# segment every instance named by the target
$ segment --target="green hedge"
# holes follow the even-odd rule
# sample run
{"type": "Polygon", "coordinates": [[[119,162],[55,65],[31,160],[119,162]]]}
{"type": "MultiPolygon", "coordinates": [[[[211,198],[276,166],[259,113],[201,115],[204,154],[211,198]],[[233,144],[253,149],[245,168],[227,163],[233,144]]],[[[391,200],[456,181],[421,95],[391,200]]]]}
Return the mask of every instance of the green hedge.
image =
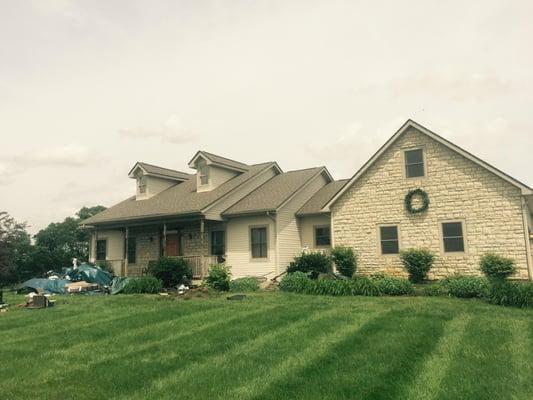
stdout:
{"type": "Polygon", "coordinates": [[[441,281],[440,284],[443,288],[445,293],[451,296],[461,298],[483,298],[487,294],[488,284],[487,280],[482,278],[472,276],[452,275],[441,281]]]}
{"type": "Polygon", "coordinates": [[[163,286],[161,280],[154,277],[146,276],[147,277],[130,278],[124,287],[122,293],[126,294],[130,294],[149,293],[153,294],[161,292],[163,286]]]}
{"type": "Polygon", "coordinates": [[[414,292],[414,286],[409,280],[385,275],[386,274],[375,274],[371,276],[372,281],[376,284],[379,289],[380,293],[384,295],[394,296],[405,295],[412,295],[414,292]]]}
{"type": "Polygon", "coordinates": [[[238,278],[229,282],[229,288],[231,292],[251,292],[259,290],[259,284],[255,278],[247,277],[242,278],[238,278]]]}

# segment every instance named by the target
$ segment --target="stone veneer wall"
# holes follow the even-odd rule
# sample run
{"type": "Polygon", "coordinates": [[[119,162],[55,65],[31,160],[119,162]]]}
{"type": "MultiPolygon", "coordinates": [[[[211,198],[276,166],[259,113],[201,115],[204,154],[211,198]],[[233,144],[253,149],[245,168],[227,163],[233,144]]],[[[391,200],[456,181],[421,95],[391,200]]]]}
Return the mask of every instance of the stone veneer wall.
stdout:
{"type": "Polygon", "coordinates": [[[437,253],[438,257],[430,274],[430,279],[441,278],[454,273],[480,275],[479,260],[483,253],[490,251],[513,258],[518,268],[515,278],[528,279],[526,244],[524,234],[521,194],[519,189],[413,128],[403,134],[332,207],[332,229],[335,245],[353,246],[359,255],[358,271],[367,274],[381,272],[406,276],[398,255],[381,255],[378,228],[382,224],[397,224],[399,230],[400,248],[425,247],[437,253]],[[465,225],[465,254],[444,254],[441,248],[441,221],[462,220],[465,225]],[[423,146],[426,163],[426,177],[410,179],[404,178],[403,150],[423,146]],[[419,215],[409,215],[404,206],[404,198],[408,190],[421,187],[428,193],[430,200],[429,210],[419,215]]]}
{"type": "MultiPolygon", "coordinates": [[[[131,228],[129,232],[129,237],[135,237],[137,242],[137,259],[135,264],[128,263],[128,276],[140,276],[143,269],[147,267],[149,262],[158,259],[160,255],[160,244],[162,233],[162,227],[141,227],[139,228],[131,228]]],[[[218,229],[224,230],[226,226],[222,223],[212,222],[206,222],[205,226],[204,239],[202,240],[200,229],[200,222],[195,222],[180,226],[179,230],[182,235],[182,243],[183,247],[182,252],[184,256],[193,255],[208,255],[209,251],[209,236],[208,231],[218,229]]]]}

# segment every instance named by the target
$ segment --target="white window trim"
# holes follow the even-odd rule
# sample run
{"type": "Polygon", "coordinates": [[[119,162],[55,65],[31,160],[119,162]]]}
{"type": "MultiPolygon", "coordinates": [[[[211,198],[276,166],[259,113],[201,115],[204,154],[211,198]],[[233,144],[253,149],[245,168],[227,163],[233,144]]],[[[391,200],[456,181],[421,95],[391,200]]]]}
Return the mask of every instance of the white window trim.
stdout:
{"type": "Polygon", "coordinates": [[[466,227],[466,223],[465,219],[448,219],[444,220],[439,220],[438,225],[439,232],[440,250],[442,256],[452,257],[457,256],[461,257],[467,254],[468,252],[466,227]],[[463,243],[464,251],[446,252],[444,249],[444,241],[443,224],[446,223],[461,223],[463,243]]]}
{"type": "Polygon", "coordinates": [[[402,249],[401,233],[400,224],[398,223],[389,223],[385,224],[379,224],[377,227],[377,243],[378,247],[377,251],[379,256],[387,258],[394,257],[398,257],[402,249]],[[382,252],[381,239],[381,228],[383,227],[395,227],[397,228],[398,240],[398,253],[389,253],[385,254],[382,252]]]}
{"type": "Polygon", "coordinates": [[[402,154],[402,164],[403,178],[407,180],[417,180],[426,179],[428,176],[426,150],[425,146],[418,146],[414,147],[404,148],[401,150],[402,154]],[[408,177],[407,175],[406,160],[405,153],[409,151],[413,151],[414,150],[422,150],[423,166],[424,170],[424,174],[423,176],[415,177],[408,177]]]}
{"type": "Polygon", "coordinates": [[[248,225],[248,232],[249,240],[248,238],[249,246],[249,258],[251,262],[269,262],[271,257],[270,240],[269,233],[270,235],[269,226],[264,224],[262,225],[248,225]],[[252,251],[252,230],[257,228],[266,228],[266,239],[267,257],[258,257],[254,258],[252,251]]]}

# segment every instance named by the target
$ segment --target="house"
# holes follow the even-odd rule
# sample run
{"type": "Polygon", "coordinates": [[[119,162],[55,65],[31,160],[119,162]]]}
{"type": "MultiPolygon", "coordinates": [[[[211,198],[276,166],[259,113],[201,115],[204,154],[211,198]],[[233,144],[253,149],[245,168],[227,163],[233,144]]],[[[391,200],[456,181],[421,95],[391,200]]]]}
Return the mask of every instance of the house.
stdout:
{"type": "Polygon", "coordinates": [[[531,251],[533,239],[532,231],[533,189],[511,177],[413,121],[408,120],[321,209],[330,212],[333,244],[354,247],[359,255],[358,270],[363,273],[383,272],[393,274],[405,274],[399,259],[399,250],[421,246],[431,250],[438,255],[429,278],[441,278],[454,273],[480,275],[479,260],[485,252],[494,252],[516,260],[517,270],[514,278],[532,280],[533,270],[531,251]]]}
{"type": "Polygon", "coordinates": [[[232,266],[233,277],[256,276],[272,278],[282,273],[290,261],[306,247],[325,249],[330,247],[329,213],[321,209],[346,181],[334,181],[327,169],[322,167],[283,172],[275,161],[250,165],[199,150],[187,165],[196,172],[192,174],[137,162],[128,174],[137,183],[135,195],[82,222],[83,227],[91,230],[90,262],[108,262],[118,275],[141,275],[150,262],[163,255],[182,258],[188,261],[196,278],[205,276],[210,265],[223,261],[232,266]]]}
{"type": "Polygon", "coordinates": [[[479,257],[490,251],[513,258],[517,264],[516,279],[533,279],[533,265],[531,251],[533,239],[532,231],[533,189],[497,169],[413,121],[409,120],[348,180],[334,180],[325,167],[283,172],[275,161],[249,165],[203,151],[197,152],[188,164],[196,173],[186,173],[137,162],[128,175],[136,181],[136,195],[84,221],[82,226],[92,230],[91,261],[108,261],[120,275],[140,275],[151,261],[163,255],[183,258],[189,262],[196,277],[205,277],[210,264],[224,262],[231,266],[234,277],[259,276],[271,279],[283,273],[290,261],[304,249],[327,250],[333,245],[351,246],[358,254],[358,271],[367,274],[381,272],[405,276],[399,257],[401,249],[426,247],[438,255],[429,278],[441,278],[455,273],[479,275],[479,257]]]}

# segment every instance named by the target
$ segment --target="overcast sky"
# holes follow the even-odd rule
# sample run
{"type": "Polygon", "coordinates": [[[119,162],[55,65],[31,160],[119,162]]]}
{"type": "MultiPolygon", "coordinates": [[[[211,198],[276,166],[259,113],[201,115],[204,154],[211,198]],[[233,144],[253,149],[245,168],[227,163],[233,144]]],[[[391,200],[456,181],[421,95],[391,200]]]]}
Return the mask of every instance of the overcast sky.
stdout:
{"type": "Polygon", "coordinates": [[[126,175],[137,160],[186,171],[188,162],[198,148],[249,163],[276,160],[284,170],[326,165],[336,179],[351,176],[409,117],[451,140],[527,184],[533,184],[533,1],[288,1],[67,1],[0,1],[0,209],[31,225],[32,234],[49,223],[74,214],[80,207],[100,204],[109,206],[133,194],[136,186],[126,175]]]}

